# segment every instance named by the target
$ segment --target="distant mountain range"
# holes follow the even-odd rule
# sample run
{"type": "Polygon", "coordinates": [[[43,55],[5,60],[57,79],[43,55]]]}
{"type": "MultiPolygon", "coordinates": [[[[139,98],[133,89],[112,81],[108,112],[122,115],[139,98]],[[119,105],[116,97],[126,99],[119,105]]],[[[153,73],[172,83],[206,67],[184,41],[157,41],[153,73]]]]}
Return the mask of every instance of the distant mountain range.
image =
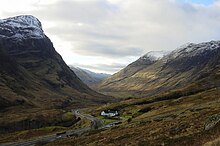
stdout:
{"type": "Polygon", "coordinates": [[[100,82],[97,86],[97,90],[104,93],[108,93],[113,95],[117,94],[117,95],[121,94],[123,96],[142,96],[155,94],[159,92],[162,92],[180,88],[194,85],[195,86],[199,85],[204,83],[201,88],[206,88],[220,85],[220,81],[215,80],[220,74],[220,41],[212,41],[210,42],[195,44],[191,43],[180,47],[173,51],[169,53],[165,53],[162,57],[157,57],[158,52],[153,53],[153,52],[147,54],[141,57],[136,61],[130,64],[126,67],[117,73],[106,79],[100,82]]]}
{"type": "Polygon", "coordinates": [[[106,78],[110,76],[110,74],[101,73],[97,73],[90,71],[86,69],[84,69],[77,67],[70,66],[70,67],[79,78],[86,84],[90,87],[92,88],[93,86],[94,85],[106,78]]]}

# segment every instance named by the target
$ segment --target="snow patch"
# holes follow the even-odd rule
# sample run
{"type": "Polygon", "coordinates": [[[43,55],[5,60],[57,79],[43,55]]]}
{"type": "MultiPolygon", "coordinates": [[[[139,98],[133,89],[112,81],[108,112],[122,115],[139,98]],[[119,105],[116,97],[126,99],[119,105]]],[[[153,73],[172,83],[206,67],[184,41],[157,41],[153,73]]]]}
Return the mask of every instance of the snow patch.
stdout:
{"type": "Polygon", "coordinates": [[[162,58],[170,52],[166,51],[151,51],[149,52],[140,58],[145,60],[147,59],[151,59],[149,60],[154,61],[161,59],[162,58]]]}
{"type": "Polygon", "coordinates": [[[196,44],[192,43],[188,43],[178,48],[172,52],[170,53],[168,57],[171,59],[173,59],[179,57],[183,57],[188,56],[186,57],[191,57],[202,54],[202,53],[206,51],[210,51],[215,50],[220,48],[220,41],[210,41],[212,42],[208,42],[196,44]]]}
{"type": "Polygon", "coordinates": [[[7,38],[12,38],[10,37],[16,38],[20,40],[26,38],[44,38],[45,36],[42,27],[41,23],[36,17],[29,15],[22,15],[20,16],[12,17],[5,19],[0,19],[0,33],[1,37],[3,36],[7,38]]]}

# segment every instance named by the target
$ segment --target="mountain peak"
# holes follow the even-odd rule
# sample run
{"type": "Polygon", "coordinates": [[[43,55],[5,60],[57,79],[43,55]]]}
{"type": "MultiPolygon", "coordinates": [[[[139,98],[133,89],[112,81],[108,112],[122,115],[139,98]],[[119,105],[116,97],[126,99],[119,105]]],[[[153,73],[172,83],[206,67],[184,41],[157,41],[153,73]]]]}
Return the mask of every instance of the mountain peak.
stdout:
{"type": "Polygon", "coordinates": [[[172,58],[182,57],[186,56],[191,57],[196,56],[203,53],[203,52],[208,51],[212,51],[220,48],[220,41],[212,41],[208,42],[205,42],[197,44],[193,43],[188,43],[184,45],[181,46],[172,52],[171,52],[169,56],[172,56],[172,58]]]}
{"type": "Polygon", "coordinates": [[[165,56],[165,55],[169,53],[170,52],[164,51],[151,51],[149,52],[140,58],[143,59],[150,59],[151,61],[155,61],[160,59],[165,56]]]}
{"type": "Polygon", "coordinates": [[[35,17],[31,15],[19,15],[21,16],[17,16],[4,19],[0,19],[0,37],[13,38],[17,38],[14,40],[19,40],[27,38],[44,38],[45,36],[42,27],[41,22],[35,17]]]}
{"type": "Polygon", "coordinates": [[[35,17],[31,15],[21,15],[19,16],[12,17],[8,18],[2,20],[5,22],[10,22],[8,21],[13,22],[19,24],[23,26],[25,25],[28,26],[37,27],[42,29],[41,22],[35,17]]]}

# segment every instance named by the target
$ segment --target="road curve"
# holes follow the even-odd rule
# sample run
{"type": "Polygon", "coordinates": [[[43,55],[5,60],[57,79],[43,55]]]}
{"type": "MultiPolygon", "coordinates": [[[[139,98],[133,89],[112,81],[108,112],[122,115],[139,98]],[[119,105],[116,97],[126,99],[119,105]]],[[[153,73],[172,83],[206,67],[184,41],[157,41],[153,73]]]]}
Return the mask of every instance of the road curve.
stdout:
{"type": "Polygon", "coordinates": [[[80,114],[79,110],[72,110],[73,114],[74,114],[78,117],[82,117],[86,118],[91,121],[92,124],[90,126],[74,130],[69,130],[65,132],[66,133],[58,137],[56,134],[49,135],[36,138],[34,138],[27,140],[19,142],[7,143],[0,144],[0,146],[29,146],[42,142],[50,142],[54,141],[59,138],[65,138],[69,136],[70,135],[81,135],[81,134],[89,131],[93,129],[98,129],[104,126],[104,122],[101,120],[90,115],[84,115],[80,114]]]}
{"type": "Polygon", "coordinates": [[[72,111],[74,115],[75,114],[77,117],[81,117],[82,118],[83,117],[91,121],[92,123],[91,128],[94,129],[98,129],[104,126],[104,124],[103,120],[100,119],[92,116],[90,115],[84,115],[80,114],[79,110],[74,110],[72,111]]]}

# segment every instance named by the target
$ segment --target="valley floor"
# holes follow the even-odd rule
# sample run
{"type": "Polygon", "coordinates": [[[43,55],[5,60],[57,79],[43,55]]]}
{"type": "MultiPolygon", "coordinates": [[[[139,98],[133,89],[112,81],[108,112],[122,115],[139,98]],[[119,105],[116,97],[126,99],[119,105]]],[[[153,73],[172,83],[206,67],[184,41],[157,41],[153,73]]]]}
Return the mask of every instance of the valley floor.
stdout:
{"type": "MultiPolygon", "coordinates": [[[[106,124],[117,121],[121,122],[113,127],[110,126],[107,128],[89,130],[85,133],[79,136],[67,137],[60,139],[58,139],[52,142],[41,143],[41,145],[55,146],[62,145],[66,146],[83,145],[141,145],[167,145],[171,146],[188,145],[213,145],[219,143],[220,131],[220,88],[210,88],[212,89],[203,90],[187,95],[178,94],[178,91],[171,92],[145,98],[129,99],[120,102],[94,107],[90,107],[83,111],[84,114],[92,115],[102,119],[106,124]],[[116,118],[104,118],[100,116],[100,112],[109,109],[118,109],[120,116],[116,118]]],[[[55,133],[61,131],[69,131],[70,128],[75,129],[79,129],[91,125],[90,121],[83,119],[80,122],[75,124],[71,127],[67,128],[57,127],[49,127],[44,129],[35,130],[27,132],[19,132],[14,135],[14,140],[18,140],[19,135],[27,136],[36,135],[33,137],[38,137],[47,134],[53,134],[53,139],[56,138],[55,133]]],[[[1,139],[1,143],[13,141],[13,134],[5,134],[1,139]]],[[[73,113],[77,116],[78,113],[73,113]]]]}
{"type": "Polygon", "coordinates": [[[203,145],[220,137],[220,90],[216,88],[208,90],[199,92],[189,96],[185,96],[177,97],[172,99],[162,98],[162,95],[158,97],[150,97],[142,99],[129,100],[99,107],[90,111],[92,114],[98,116],[99,112],[104,109],[118,109],[120,112],[120,116],[122,120],[122,124],[113,127],[105,130],[99,130],[88,133],[81,136],[54,142],[46,145],[101,145],[170,145],[203,145]]]}

